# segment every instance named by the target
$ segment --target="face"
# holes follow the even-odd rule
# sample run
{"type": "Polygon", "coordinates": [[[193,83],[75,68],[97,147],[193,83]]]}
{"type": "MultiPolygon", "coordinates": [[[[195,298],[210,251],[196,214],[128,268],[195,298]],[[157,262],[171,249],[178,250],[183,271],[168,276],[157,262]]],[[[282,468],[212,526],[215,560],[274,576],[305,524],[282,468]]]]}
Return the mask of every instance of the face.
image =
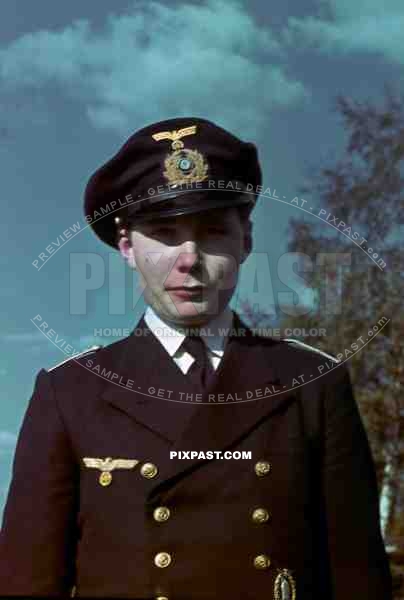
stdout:
{"type": "Polygon", "coordinates": [[[251,235],[249,227],[242,225],[237,209],[233,207],[207,211],[196,214],[176,216],[138,225],[130,231],[127,238],[122,237],[119,244],[120,251],[131,267],[138,270],[145,301],[166,321],[183,326],[200,326],[218,316],[226,307],[231,298],[237,284],[240,265],[251,251],[251,235]],[[196,287],[194,291],[185,288],[196,287]]]}

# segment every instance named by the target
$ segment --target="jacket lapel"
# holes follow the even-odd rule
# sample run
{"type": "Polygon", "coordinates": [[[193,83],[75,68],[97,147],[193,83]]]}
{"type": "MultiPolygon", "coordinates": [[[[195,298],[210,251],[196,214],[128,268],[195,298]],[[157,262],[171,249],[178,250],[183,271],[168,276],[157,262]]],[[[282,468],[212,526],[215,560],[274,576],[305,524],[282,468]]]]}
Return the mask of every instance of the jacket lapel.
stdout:
{"type": "MultiPolygon", "coordinates": [[[[223,394],[223,399],[228,398],[229,390],[234,390],[233,399],[237,392],[262,390],[262,395],[267,397],[238,402],[229,401],[209,403],[209,396],[207,395],[203,404],[199,404],[191,418],[173,444],[171,451],[191,451],[225,450],[230,448],[245,437],[257,426],[275,412],[280,410],[295,399],[296,395],[290,388],[290,381],[286,381],[275,363],[269,365],[270,357],[276,358],[276,352],[270,352],[280,343],[270,339],[255,338],[251,331],[244,337],[231,336],[217,376],[207,393],[218,399],[218,394],[223,394]]],[[[150,492],[147,500],[152,504],[161,492],[167,489],[181,477],[210,460],[197,457],[184,460],[170,460],[160,480],[150,492]]],[[[240,322],[247,332],[246,326],[240,322]]],[[[239,395],[245,397],[245,393],[239,395]]]]}
{"type": "MultiPolygon", "coordinates": [[[[143,316],[130,336],[121,342],[121,346],[116,356],[108,356],[100,357],[100,362],[108,364],[108,370],[113,364],[113,372],[119,375],[120,386],[108,381],[102,386],[101,397],[114,407],[122,411],[135,420],[172,443],[178,438],[185,424],[191,417],[195,409],[195,405],[173,400],[181,397],[179,393],[184,391],[185,376],[148,327],[143,316]],[[132,390],[125,386],[128,381],[133,381],[132,390]],[[159,397],[159,393],[164,397],[159,397]]],[[[188,391],[192,393],[192,389],[188,383],[188,391]]]]}
{"type": "MultiPolygon", "coordinates": [[[[107,382],[101,393],[103,399],[149,429],[171,442],[171,450],[201,451],[226,449],[246,435],[263,420],[292,400],[295,396],[290,390],[290,382],[284,381],[276,351],[280,343],[270,338],[256,337],[234,312],[234,329],[229,337],[221,363],[201,403],[178,402],[150,396],[149,388],[159,389],[171,392],[171,398],[180,399],[179,393],[194,391],[187,379],[148,327],[143,316],[134,332],[123,342],[114,364],[114,370],[123,380],[130,379],[134,382],[132,391],[107,382]],[[241,402],[228,401],[219,402],[219,394],[223,394],[222,399],[228,400],[230,392],[233,398],[241,397],[245,400],[241,402]],[[255,392],[258,388],[265,398],[257,398],[255,392]],[[250,392],[249,400],[245,401],[247,391],[250,392]]],[[[166,483],[205,462],[205,458],[188,460],[169,460],[160,479],[151,492],[151,497],[166,483]]]]}

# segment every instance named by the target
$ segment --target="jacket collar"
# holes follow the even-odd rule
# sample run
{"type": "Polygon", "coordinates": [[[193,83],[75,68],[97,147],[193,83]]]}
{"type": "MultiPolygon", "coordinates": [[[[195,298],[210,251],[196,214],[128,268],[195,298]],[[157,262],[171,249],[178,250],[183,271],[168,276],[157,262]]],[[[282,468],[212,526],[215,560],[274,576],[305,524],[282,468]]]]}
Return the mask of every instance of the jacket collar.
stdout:
{"type": "MultiPolygon", "coordinates": [[[[162,319],[154,310],[151,306],[148,306],[144,314],[144,319],[146,324],[163,346],[172,358],[185,340],[185,335],[179,329],[162,319]]],[[[219,315],[210,321],[207,326],[201,328],[201,336],[210,351],[222,356],[226,338],[221,332],[231,330],[233,322],[233,312],[228,305],[225,310],[219,315]]]]}
{"type": "MultiPolygon", "coordinates": [[[[99,358],[102,367],[103,362],[118,375],[121,382],[129,379],[134,382],[132,390],[103,380],[100,396],[109,404],[171,443],[171,450],[223,450],[242,437],[260,421],[269,416],[295,397],[292,391],[282,392],[283,385],[289,382],[283,381],[279,363],[276,359],[279,342],[270,338],[256,337],[235,312],[234,314],[234,330],[230,332],[224,355],[208,393],[218,400],[220,393],[226,400],[230,391],[236,393],[248,390],[252,392],[259,389],[272,388],[273,394],[263,398],[240,402],[208,403],[206,394],[203,403],[186,403],[159,398],[155,395],[150,397],[149,388],[168,390],[172,392],[171,398],[180,398],[179,392],[190,391],[189,382],[147,326],[143,316],[130,336],[121,342],[118,351],[108,353],[108,346],[99,358]]],[[[165,481],[193,467],[204,460],[195,459],[184,461],[171,461],[165,476],[165,481]]]]}

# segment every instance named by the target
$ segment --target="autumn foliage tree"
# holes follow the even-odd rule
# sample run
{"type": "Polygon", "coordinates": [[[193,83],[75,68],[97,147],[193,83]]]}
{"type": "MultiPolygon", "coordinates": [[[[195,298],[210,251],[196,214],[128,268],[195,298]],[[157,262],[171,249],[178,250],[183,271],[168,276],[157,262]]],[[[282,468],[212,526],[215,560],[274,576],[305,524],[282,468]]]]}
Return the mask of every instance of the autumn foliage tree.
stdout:
{"type": "Polygon", "coordinates": [[[300,274],[314,293],[315,300],[305,313],[294,316],[283,315],[279,327],[326,329],[326,336],[319,335],[303,341],[347,360],[357,399],[368,433],[376,464],[381,495],[382,528],[387,543],[404,544],[404,499],[404,315],[403,310],[404,288],[403,224],[404,220],[404,99],[387,90],[381,103],[338,98],[336,106],[346,133],[346,144],[335,164],[321,166],[310,174],[309,182],[301,190],[307,200],[318,203],[322,210],[320,219],[303,213],[289,221],[288,252],[298,253],[302,270],[300,274]],[[303,268],[306,262],[314,266],[310,271],[303,268]],[[357,343],[358,350],[352,350],[352,343],[357,343]]]}
{"type": "Polygon", "coordinates": [[[309,342],[348,361],[359,404],[369,435],[377,466],[381,493],[382,524],[386,539],[394,542],[402,517],[403,502],[404,434],[404,316],[403,311],[404,285],[404,253],[401,226],[404,222],[404,100],[388,90],[381,104],[339,98],[336,104],[346,131],[346,147],[335,165],[321,167],[302,191],[316,197],[324,210],[323,221],[294,219],[290,221],[288,250],[309,256],[313,264],[322,267],[304,274],[308,286],[315,288],[317,300],[307,315],[285,318],[283,325],[303,326],[308,319],[326,329],[327,335],[309,342]],[[352,342],[357,342],[358,350],[352,351],[352,342]],[[360,233],[354,240],[354,232],[360,233]]]}

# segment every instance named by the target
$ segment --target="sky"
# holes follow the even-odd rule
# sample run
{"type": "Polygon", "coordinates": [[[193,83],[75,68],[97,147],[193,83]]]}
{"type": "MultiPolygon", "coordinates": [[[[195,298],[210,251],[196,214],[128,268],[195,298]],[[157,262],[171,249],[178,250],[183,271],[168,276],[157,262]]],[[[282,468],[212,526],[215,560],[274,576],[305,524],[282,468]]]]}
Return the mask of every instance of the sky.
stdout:
{"type": "MultiPolygon", "coordinates": [[[[313,218],[291,202],[308,180],[308,170],[339,157],[345,140],[340,118],[333,109],[338,94],[358,99],[381,99],[386,83],[403,88],[404,38],[404,5],[401,0],[300,0],[247,1],[149,2],[113,1],[55,3],[48,1],[3,0],[0,29],[0,173],[2,182],[0,236],[1,289],[0,298],[0,516],[6,499],[16,439],[39,369],[52,367],[65,358],[61,349],[36,328],[42,318],[78,352],[94,344],[109,344],[135,327],[145,308],[135,276],[125,268],[118,254],[102,244],[83,220],[83,192],[89,176],[116,152],[133,131],[156,121],[181,116],[198,116],[212,120],[258,147],[265,185],[281,199],[261,197],[253,214],[255,251],[242,268],[233,306],[241,315],[239,300],[257,301],[262,309],[269,305],[273,294],[291,291],[279,272],[279,261],[286,251],[289,218],[313,218]],[[87,292],[85,302],[72,282],[72,267],[84,252],[104,264],[96,289],[87,292]],[[267,276],[253,283],[259,256],[268,256],[267,276]],[[35,263],[49,245],[58,249],[40,269],[35,263]],[[117,329],[116,336],[108,336],[108,327],[117,329]]],[[[319,199],[313,194],[308,200],[319,207],[319,199]]]]}

